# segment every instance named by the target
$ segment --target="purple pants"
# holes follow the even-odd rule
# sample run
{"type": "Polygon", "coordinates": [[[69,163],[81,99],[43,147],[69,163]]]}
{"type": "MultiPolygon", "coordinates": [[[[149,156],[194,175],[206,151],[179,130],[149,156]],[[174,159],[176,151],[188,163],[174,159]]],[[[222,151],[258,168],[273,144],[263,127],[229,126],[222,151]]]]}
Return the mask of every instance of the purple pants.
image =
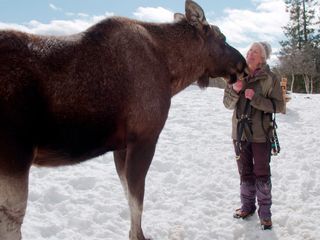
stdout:
{"type": "Polygon", "coordinates": [[[261,219],[271,219],[271,211],[272,199],[271,190],[272,186],[270,177],[271,177],[270,167],[271,151],[271,146],[269,142],[261,143],[257,143],[241,142],[242,149],[237,160],[238,169],[240,176],[240,196],[242,205],[241,210],[248,212],[253,212],[256,210],[255,201],[256,197],[258,202],[259,207],[258,214],[261,219]]]}

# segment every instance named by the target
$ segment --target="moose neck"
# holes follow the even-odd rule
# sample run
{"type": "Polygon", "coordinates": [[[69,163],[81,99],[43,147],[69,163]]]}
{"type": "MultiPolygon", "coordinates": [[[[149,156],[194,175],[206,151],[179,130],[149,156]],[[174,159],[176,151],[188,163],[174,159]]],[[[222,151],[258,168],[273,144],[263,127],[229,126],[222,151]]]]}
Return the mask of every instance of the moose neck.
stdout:
{"type": "Polygon", "coordinates": [[[161,38],[156,38],[158,41],[158,46],[161,48],[165,58],[170,75],[171,93],[172,96],[178,93],[197,80],[205,73],[205,67],[206,53],[204,45],[204,41],[200,35],[196,33],[192,27],[185,22],[179,22],[181,23],[165,24],[158,25],[160,29],[154,28],[150,29],[150,31],[160,31],[164,33],[161,38]]]}

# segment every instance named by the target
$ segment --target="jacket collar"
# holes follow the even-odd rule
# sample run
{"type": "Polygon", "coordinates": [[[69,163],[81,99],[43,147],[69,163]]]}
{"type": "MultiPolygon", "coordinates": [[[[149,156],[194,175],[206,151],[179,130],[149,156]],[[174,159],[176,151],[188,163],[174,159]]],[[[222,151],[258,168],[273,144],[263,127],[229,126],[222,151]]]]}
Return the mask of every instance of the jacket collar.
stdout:
{"type": "Polygon", "coordinates": [[[265,64],[255,70],[252,75],[249,75],[247,81],[248,82],[254,82],[267,77],[269,72],[270,72],[270,68],[268,64],[265,64]]]}

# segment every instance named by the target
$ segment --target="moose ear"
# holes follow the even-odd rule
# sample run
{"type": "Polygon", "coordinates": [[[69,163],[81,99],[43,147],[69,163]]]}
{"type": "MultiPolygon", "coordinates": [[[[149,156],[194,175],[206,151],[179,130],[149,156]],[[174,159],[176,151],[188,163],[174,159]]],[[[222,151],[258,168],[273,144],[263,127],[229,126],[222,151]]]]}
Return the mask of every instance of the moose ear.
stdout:
{"type": "Polygon", "coordinates": [[[186,0],[185,5],[186,17],[189,23],[194,26],[198,28],[200,28],[204,25],[208,25],[208,24],[205,17],[203,9],[196,3],[191,0],[186,0]]]}
{"type": "Polygon", "coordinates": [[[178,22],[184,20],[185,19],[185,15],[180,13],[175,13],[174,16],[174,22],[178,22]]]}

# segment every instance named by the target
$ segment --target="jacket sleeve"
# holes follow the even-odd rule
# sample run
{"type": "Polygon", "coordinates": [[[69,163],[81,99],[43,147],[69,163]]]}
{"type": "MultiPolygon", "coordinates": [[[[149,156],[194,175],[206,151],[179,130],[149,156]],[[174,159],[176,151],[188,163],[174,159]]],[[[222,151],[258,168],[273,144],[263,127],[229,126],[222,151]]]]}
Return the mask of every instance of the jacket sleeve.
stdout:
{"type": "Polygon", "coordinates": [[[268,97],[265,97],[259,94],[255,94],[252,99],[251,104],[253,107],[262,111],[267,112],[273,113],[274,112],[273,105],[270,99],[272,99],[275,104],[276,110],[277,113],[282,112],[284,108],[284,100],[282,94],[282,90],[281,88],[279,79],[275,76],[273,76],[273,83],[272,90],[268,97]]]}
{"type": "Polygon", "coordinates": [[[235,109],[235,107],[239,99],[239,95],[233,90],[232,85],[227,85],[224,91],[223,103],[226,108],[232,110],[230,109],[235,109]]]}

